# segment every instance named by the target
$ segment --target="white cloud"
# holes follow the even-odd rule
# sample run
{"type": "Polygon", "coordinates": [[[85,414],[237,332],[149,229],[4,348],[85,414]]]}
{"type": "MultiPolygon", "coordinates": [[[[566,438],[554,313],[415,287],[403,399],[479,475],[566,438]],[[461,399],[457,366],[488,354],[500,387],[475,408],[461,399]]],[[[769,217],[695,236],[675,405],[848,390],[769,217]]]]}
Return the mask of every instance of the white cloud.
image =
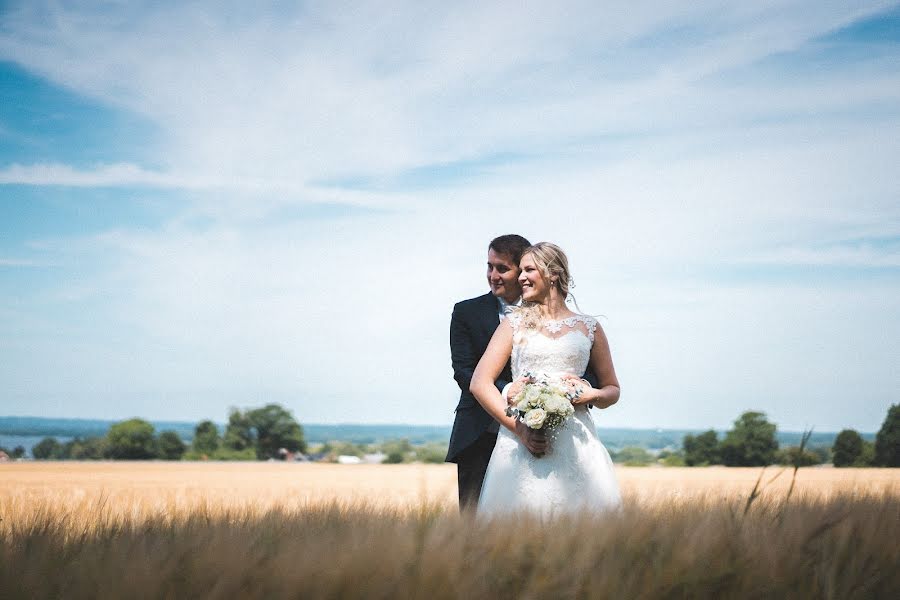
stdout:
{"type": "Polygon", "coordinates": [[[453,301],[481,293],[484,245],[493,236],[510,230],[561,243],[571,255],[579,302],[587,312],[604,313],[626,392],[621,406],[602,414],[606,423],[622,426],[725,426],[743,408],[763,408],[782,424],[872,428],[897,385],[897,283],[881,281],[846,290],[842,281],[734,283],[736,270],[750,265],[897,267],[897,246],[864,241],[897,235],[900,120],[895,110],[900,82],[890,49],[829,70],[769,71],[758,61],[808,47],[808,42],[890,4],[874,2],[850,10],[839,2],[698,3],[672,6],[637,2],[622,10],[583,2],[529,7],[506,3],[311,4],[302,13],[234,16],[199,3],[138,10],[128,3],[99,9],[26,3],[6,14],[0,34],[0,56],[96,100],[150,117],[161,129],[154,170],[116,160],[83,170],[53,163],[0,166],[0,183],[94,187],[155,187],[185,191],[183,204],[157,228],[117,227],[71,239],[45,240],[42,253],[64,255],[70,265],[105,257],[97,272],[66,271],[56,296],[32,310],[68,335],[64,344],[49,334],[24,338],[0,373],[15,380],[30,403],[45,397],[56,412],[101,414],[132,389],[128,412],[156,417],[223,417],[227,405],[283,400],[305,421],[377,420],[449,423],[456,390],[450,376],[446,331],[453,301]],[[339,219],[302,211],[318,204],[350,207],[339,219]],[[375,182],[375,191],[323,183],[356,179],[375,182]],[[857,408],[845,406],[847,381],[864,400],[857,408]],[[366,411],[373,401],[386,406],[373,417],[366,411]],[[67,396],[88,404],[64,407],[67,396]],[[810,404],[794,401],[814,390],[810,404]]]}
{"type": "Polygon", "coordinates": [[[843,246],[814,249],[810,248],[787,248],[766,254],[746,258],[746,263],[769,265],[788,265],[857,267],[868,268],[900,268],[900,244],[895,244],[893,248],[886,249],[877,247],[871,243],[862,242],[851,246],[843,246]]]}
{"type": "Polygon", "coordinates": [[[0,184],[19,184],[41,186],[49,185],[58,186],[85,187],[126,186],[142,185],[158,187],[173,187],[183,188],[213,187],[213,182],[180,178],[164,173],[149,171],[132,164],[122,163],[107,165],[100,165],[91,170],[80,170],[64,164],[42,164],[22,165],[14,163],[0,170],[0,184]]]}
{"type": "Polygon", "coordinates": [[[53,264],[35,260],[29,259],[8,258],[0,257],[0,267],[38,267],[53,266],[53,264]]]}
{"type": "MultiPolygon", "coordinates": [[[[714,2],[666,8],[655,3],[639,3],[625,12],[580,2],[524,9],[519,3],[427,4],[355,4],[352,8],[332,3],[314,4],[297,13],[232,16],[226,11],[176,3],[138,11],[130,4],[94,10],[26,2],[8,15],[0,53],[76,90],[151,117],[168,134],[164,157],[173,165],[221,179],[236,177],[291,179],[299,183],[346,174],[382,173],[526,147],[555,145],[575,137],[688,126],[735,115],[723,101],[706,110],[708,91],[695,88],[702,79],[802,45],[808,40],[884,7],[884,2],[850,10],[841,3],[759,3],[752,9],[714,2]]],[[[770,91],[745,89],[747,107],[770,91]]],[[[819,96],[806,94],[802,102],[820,104],[819,96]]],[[[891,89],[881,91],[896,98],[896,72],[891,89]]]]}

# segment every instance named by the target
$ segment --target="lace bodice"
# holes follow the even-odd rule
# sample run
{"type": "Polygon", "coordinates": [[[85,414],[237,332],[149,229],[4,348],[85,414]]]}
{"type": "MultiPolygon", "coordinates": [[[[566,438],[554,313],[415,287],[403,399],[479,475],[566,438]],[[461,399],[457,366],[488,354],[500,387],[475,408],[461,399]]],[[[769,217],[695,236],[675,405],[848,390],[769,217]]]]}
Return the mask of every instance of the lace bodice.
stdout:
{"type": "MultiPolygon", "coordinates": [[[[614,509],[621,505],[621,497],[609,454],[599,439],[591,412],[583,405],[579,405],[570,419],[553,433],[549,449],[542,457],[534,457],[508,429],[501,427],[486,474],[478,510],[484,518],[530,513],[547,519],[562,515],[595,515],[599,510],[614,509]]],[[[506,317],[513,330],[512,371],[515,378],[527,371],[550,374],[572,373],[580,377],[588,363],[597,325],[596,320],[589,316],[578,315],[558,321],[544,322],[540,329],[524,327],[522,312],[515,312],[506,317]]]]}
{"type": "Polygon", "coordinates": [[[521,313],[513,313],[508,316],[509,323],[513,330],[513,345],[511,357],[512,374],[515,379],[527,372],[552,374],[569,373],[581,376],[587,368],[597,326],[597,320],[587,315],[577,315],[556,321],[544,322],[540,330],[523,327],[521,313]]]}

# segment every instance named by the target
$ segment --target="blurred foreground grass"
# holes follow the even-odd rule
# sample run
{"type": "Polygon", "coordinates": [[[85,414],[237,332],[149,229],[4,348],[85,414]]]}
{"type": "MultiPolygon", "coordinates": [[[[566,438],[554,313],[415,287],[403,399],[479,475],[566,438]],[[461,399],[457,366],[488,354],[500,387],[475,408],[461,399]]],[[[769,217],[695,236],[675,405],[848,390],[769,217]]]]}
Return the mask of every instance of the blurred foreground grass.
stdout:
{"type": "Polygon", "coordinates": [[[800,469],[795,494],[785,502],[789,473],[766,470],[763,494],[744,510],[759,469],[619,469],[627,504],[621,513],[585,516],[543,524],[523,519],[481,524],[456,515],[452,466],[352,466],[282,465],[54,464],[20,464],[0,466],[0,598],[162,598],[166,597],[251,598],[291,597],[308,598],[712,598],[729,597],[862,598],[900,598],[900,500],[898,475],[889,470],[800,469]]]}

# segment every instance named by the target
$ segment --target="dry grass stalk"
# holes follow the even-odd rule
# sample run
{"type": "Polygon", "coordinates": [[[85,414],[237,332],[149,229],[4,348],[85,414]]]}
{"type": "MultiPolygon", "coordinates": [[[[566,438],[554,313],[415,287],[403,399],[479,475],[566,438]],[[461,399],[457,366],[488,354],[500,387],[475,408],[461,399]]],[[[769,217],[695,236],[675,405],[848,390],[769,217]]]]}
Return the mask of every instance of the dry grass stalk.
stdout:
{"type": "Polygon", "coordinates": [[[72,464],[5,465],[0,472],[0,598],[192,597],[415,598],[547,598],[897,597],[900,589],[896,567],[900,560],[900,474],[892,470],[804,469],[786,489],[775,477],[758,486],[752,504],[743,499],[753,480],[762,481],[758,469],[620,469],[627,508],[614,515],[591,515],[544,524],[523,520],[482,524],[458,517],[455,507],[452,467],[378,466],[364,468],[263,465],[72,464]]]}
{"type": "Polygon", "coordinates": [[[286,509],[214,508],[200,504],[192,511],[149,510],[133,519],[90,502],[62,513],[51,503],[27,508],[6,503],[0,510],[27,518],[4,518],[0,543],[0,598],[192,597],[221,598],[301,597],[306,598],[574,598],[737,597],[850,598],[897,597],[900,587],[896,566],[900,561],[900,498],[885,495],[837,496],[827,500],[799,500],[786,507],[759,501],[742,519],[734,519],[734,502],[706,496],[673,505],[633,503],[617,514],[591,515],[544,524],[525,519],[477,523],[440,506],[423,505],[414,510],[335,502],[286,509]],[[781,509],[786,515],[780,520],[770,518],[781,509]]]}

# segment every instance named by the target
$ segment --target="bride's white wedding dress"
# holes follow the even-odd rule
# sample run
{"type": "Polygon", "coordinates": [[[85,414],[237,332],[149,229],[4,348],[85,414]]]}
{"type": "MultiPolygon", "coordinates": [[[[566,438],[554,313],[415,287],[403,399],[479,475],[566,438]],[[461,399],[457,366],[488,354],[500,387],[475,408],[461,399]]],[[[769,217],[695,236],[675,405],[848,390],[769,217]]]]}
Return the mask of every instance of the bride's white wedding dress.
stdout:
{"type": "MultiPolygon", "coordinates": [[[[478,516],[509,515],[527,512],[543,518],[585,512],[596,512],[621,506],[621,498],[611,458],[598,437],[590,411],[582,405],[577,406],[573,417],[554,432],[549,451],[543,457],[534,457],[505,426],[501,428],[486,474],[478,508],[478,516]]],[[[511,359],[512,374],[515,379],[527,372],[554,375],[568,373],[582,376],[588,363],[598,321],[589,316],[579,315],[558,321],[545,322],[540,330],[526,329],[521,322],[521,314],[513,313],[506,318],[513,331],[513,345],[511,359]]]]}

